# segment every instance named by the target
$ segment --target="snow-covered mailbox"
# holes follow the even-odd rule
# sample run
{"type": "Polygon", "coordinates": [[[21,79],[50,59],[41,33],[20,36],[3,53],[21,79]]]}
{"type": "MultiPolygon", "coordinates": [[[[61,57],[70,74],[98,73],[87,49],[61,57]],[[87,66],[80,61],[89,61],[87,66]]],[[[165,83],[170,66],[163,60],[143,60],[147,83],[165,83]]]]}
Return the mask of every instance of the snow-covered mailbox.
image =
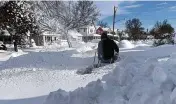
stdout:
{"type": "Polygon", "coordinates": [[[43,40],[42,38],[43,44],[44,45],[46,45],[51,44],[55,42],[59,41],[61,35],[59,34],[53,33],[45,32],[42,34],[43,40]]]}

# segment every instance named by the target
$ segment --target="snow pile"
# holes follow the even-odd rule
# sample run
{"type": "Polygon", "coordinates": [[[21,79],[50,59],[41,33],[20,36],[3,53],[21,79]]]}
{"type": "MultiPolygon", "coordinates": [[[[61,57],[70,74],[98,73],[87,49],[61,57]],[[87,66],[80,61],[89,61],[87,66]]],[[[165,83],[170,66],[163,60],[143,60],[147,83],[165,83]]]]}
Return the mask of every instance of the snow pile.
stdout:
{"type": "MultiPolygon", "coordinates": [[[[144,41],[135,41],[137,42],[133,42],[133,43],[135,47],[144,46],[151,46],[151,45],[144,41]]],[[[152,43],[153,43],[153,42],[152,41],[152,43]]]]}
{"type": "Polygon", "coordinates": [[[72,38],[77,39],[79,39],[77,38],[83,35],[74,30],[70,30],[68,33],[72,38]]]}
{"type": "Polygon", "coordinates": [[[134,46],[130,41],[126,40],[123,40],[119,42],[119,48],[134,48],[134,46]]]}
{"type": "Polygon", "coordinates": [[[68,46],[65,42],[61,42],[60,44],[54,43],[53,43],[49,45],[45,45],[44,48],[47,49],[54,49],[61,48],[62,45],[61,44],[63,44],[63,46],[68,46]]]}
{"type": "Polygon", "coordinates": [[[57,51],[66,50],[69,48],[67,41],[68,40],[60,40],[60,42],[54,42],[50,44],[48,44],[44,46],[43,47],[44,50],[42,51],[55,51],[53,50],[57,51]]]}
{"type": "Polygon", "coordinates": [[[23,50],[18,49],[18,52],[13,52],[11,55],[11,57],[17,57],[25,54],[29,54],[26,52],[21,51],[23,50]]]}
{"type": "Polygon", "coordinates": [[[37,47],[35,42],[34,39],[31,39],[31,46],[33,47],[37,47]]]}
{"type": "Polygon", "coordinates": [[[98,80],[90,83],[84,88],[79,88],[71,92],[67,92],[59,89],[58,91],[52,92],[50,94],[47,98],[44,104],[56,104],[59,102],[63,104],[118,104],[171,104],[176,104],[176,79],[175,74],[176,76],[175,66],[176,58],[176,54],[172,54],[170,58],[161,62],[157,60],[159,58],[150,58],[146,60],[145,58],[137,57],[128,57],[120,62],[119,64],[114,71],[106,75],[101,79],[103,80],[98,80]]]}
{"type": "Polygon", "coordinates": [[[77,52],[82,53],[89,51],[91,51],[97,49],[98,45],[97,43],[93,43],[89,42],[90,43],[87,43],[83,45],[82,45],[78,48],[76,50],[77,52]]]}
{"type": "Polygon", "coordinates": [[[89,46],[82,46],[82,47],[77,49],[77,52],[81,52],[79,53],[84,52],[94,50],[89,46]]]}

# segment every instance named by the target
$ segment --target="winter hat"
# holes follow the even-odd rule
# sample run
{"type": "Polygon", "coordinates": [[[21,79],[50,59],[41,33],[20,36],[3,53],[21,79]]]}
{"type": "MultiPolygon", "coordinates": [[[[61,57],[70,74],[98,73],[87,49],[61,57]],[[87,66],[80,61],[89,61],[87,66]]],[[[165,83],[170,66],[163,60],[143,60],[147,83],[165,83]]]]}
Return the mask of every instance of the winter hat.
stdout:
{"type": "Polygon", "coordinates": [[[101,35],[101,39],[107,39],[108,38],[107,33],[105,30],[101,35]]]}

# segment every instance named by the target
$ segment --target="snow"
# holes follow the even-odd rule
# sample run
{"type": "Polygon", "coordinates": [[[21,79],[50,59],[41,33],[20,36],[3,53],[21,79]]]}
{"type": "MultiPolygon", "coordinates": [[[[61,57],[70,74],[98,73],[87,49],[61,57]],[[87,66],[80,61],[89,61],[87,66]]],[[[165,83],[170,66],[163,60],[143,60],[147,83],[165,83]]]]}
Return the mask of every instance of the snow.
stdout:
{"type": "Polygon", "coordinates": [[[21,51],[23,50],[18,49],[18,52],[13,52],[11,55],[11,57],[17,57],[28,53],[26,52],[21,51]]]}
{"type": "Polygon", "coordinates": [[[129,104],[176,104],[176,75],[175,66],[176,58],[176,50],[175,45],[165,45],[157,47],[151,47],[152,40],[133,42],[125,40],[119,42],[121,61],[108,65],[93,70],[92,74],[82,75],[75,74],[79,68],[83,68],[93,63],[95,54],[96,58],[95,62],[97,63],[97,55],[95,53],[98,45],[98,41],[94,41],[86,43],[78,41],[72,41],[74,48],[67,48],[68,46],[66,40],[62,40],[61,45],[57,44],[48,45],[48,46],[35,47],[27,49],[19,49],[19,52],[7,51],[0,51],[0,58],[0,104],[59,104],[57,103],[66,104],[129,104]]]}
{"type": "Polygon", "coordinates": [[[134,48],[134,45],[132,43],[127,40],[121,40],[119,43],[119,47],[122,48],[134,48]]]}
{"type": "Polygon", "coordinates": [[[10,36],[10,33],[6,30],[2,30],[3,34],[2,35],[6,36],[10,36]]]}
{"type": "MultiPolygon", "coordinates": [[[[50,93],[46,99],[44,104],[56,104],[59,102],[63,104],[95,104],[93,103],[100,104],[156,104],[175,104],[176,102],[175,97],[176,99],[176,91],[175,87],[176,81],[175,73],[176,73],[175,69],[176,53],[175,55],[176,48],[172,45],[166,45],[161,47],[153,48],[148,48],[143,52],[139,51],[132,54],[126,53],[125,54],[121,53],[123,55],[128,55],[118,63],[115,63],[116,67],[113,71],[103,76],[103,78],[96,81],[90,82],[86,87],[82,87],[78,88],[73,91],[68,92],[60,89],[56,91],[50,93]],[[162,61],[157,61],[160,59],[167,59],[165,58],[170,58],[162,61]],[[168,49],[170,51],[164,51],[168,49]],[[150,54],[155,53],[157,54],[150,54]]],[[[137,47],[136,49],[141,49],[137,47]]]]}
{"type": "Polygon", "coordinates": [[[109,33],[106,35],[111,36],[118,37],[118,35],[114,35],[109,33]]]}
{"type": "Polygon", "coordinates": [[[46,36],[60,36],[61,34],[49,32],[45,32],[41,35],[46,36]]]}
{"type": "Polygon", "coordinates": [[[88,42],[88,43],[84,45],[77,49],[76,48],[77,52],[79,52],[81,53],[93,50],[97,48],[99,46],[96,45],[95,47],[95,44],[88,42]]]}
{"type": "Polygon", "coordinates": [[[77,38],[83,35],[79,33],[75,30],[70,30],[68,33],[69,35],[76,39],[79,39],[77,38]]]}
{"type": "Polygon", "coordinates": [[[35,42],[34,39],[31,39],[31,47],[37,47],[35,42]]]}
{"type": "Polygon", "coordinates": [[[97,34],[92,34],[92,36],[101,37],[101,35],[97,34]]]}
{"type": "MultiPolygon", "coordinates": [[[[0,57],[1,55],[3,57],[0,64],[0,93],[0,104],[17,104],[21,103],[26,104],[43,104],[43,102],[46,98],[49,93],[56,90],[60,88],[67,91],[72,91],[79,87],[85,87],[89,82],[94,81],[100,78],[101,79],[103,75],[107,74],[111,70],[110,68],[102,70],[99,70],[93,74],[87,75],[83,75],[81,76],[76,74],[77,68],[83,68],[87,66],[92,64],[95,50],[97,43],[88,43],[80,42],[78,45],[78,42],[72,42],[74,47],[70,49],[65,48],[68,46],[59,47],[59,46],[55,47],[55,45],[48,47],[39,47],[28,49],[19,50],[18,52],[8,52],[0,53],[0,57]],[[84,47],[85,46],[92,48],[86,51],[84,50],[79,52],[76,50],[84,47]],[[77,58],[72,56],[77,55],[77,58]]],[[[61,42],[66,44],[65,41],[61,42]]]]}

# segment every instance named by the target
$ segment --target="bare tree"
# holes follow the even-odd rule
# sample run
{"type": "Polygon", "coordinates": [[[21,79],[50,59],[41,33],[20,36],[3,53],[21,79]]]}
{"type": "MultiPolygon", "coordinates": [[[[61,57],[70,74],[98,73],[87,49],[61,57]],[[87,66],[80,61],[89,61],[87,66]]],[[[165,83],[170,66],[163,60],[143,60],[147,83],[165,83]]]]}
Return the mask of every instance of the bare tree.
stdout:
{"type": "Polygon", "coordinates": [[[134,40],[136,40],[141,39],[144,29],[142,26],[142,24],[139,19],[135,18],[131,19],[133,20],[127,20],[125,24],[126,28],[126,32],[128,33],[130,38],[134,40]]]}
{"type": "Polygon", "coordinates": [[[96,7],[93,2],[94,1],[76,1],[78,2],[72,1],[41,1],[43,2],[38,2],[38,7],[42,12],[43,10],[43,14],[41,15],[43,19],[39,19],[40,22],[38,22],[44,26],[46,31],[48,31],[48,29],[54,30],[51,29],[56,28],[54,29],[58,31],[56,32],[59,32],[65,35],[66,36],[69,47],[72,47],[71,43],[69,39],[68,32],[69,30],[76,29],[80,27],[88,25],[92,23],[92,21],[96,21],[99,14],[99,13],[96,7]],[[47,19],[49,21],[53,20],[55,21],[54,24],[49,25],[50,22],[46,22],[47,19]],[[51,26],[56,25],[53,27],[51,26]]]}
{"type": "Polygon", "coordinates": [[[109,27],[107,22],[99,21],[98,24],[100,26],[104,28],[105,28],[109,27]]]}

